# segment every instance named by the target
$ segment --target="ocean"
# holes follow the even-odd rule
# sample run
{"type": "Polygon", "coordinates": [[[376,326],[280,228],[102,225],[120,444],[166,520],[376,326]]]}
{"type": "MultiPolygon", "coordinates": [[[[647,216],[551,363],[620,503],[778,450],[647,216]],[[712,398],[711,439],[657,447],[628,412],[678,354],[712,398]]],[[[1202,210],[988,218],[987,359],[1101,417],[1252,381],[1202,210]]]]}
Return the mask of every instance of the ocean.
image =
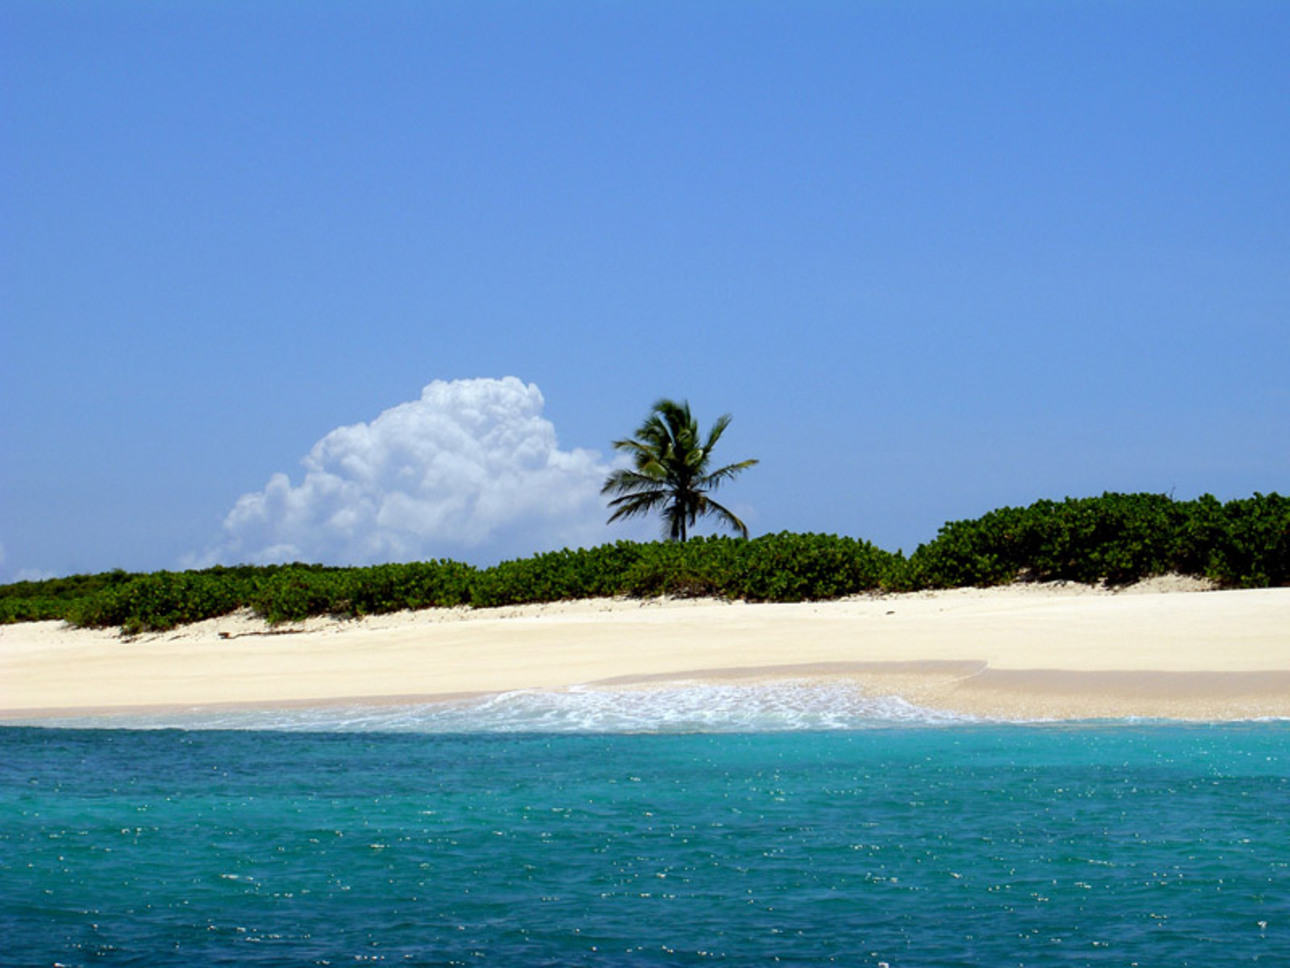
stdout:
{"type": "Polygon", "coordinates": [[[0,963],[7,966],[248,965],[839,965],[899,968],[974,966],[1290,966],[1290,722],[1202,725],[1161,722],[995,723],[933,714],[899,703],[790,683],[610,693],[516,694],[454,705],[180,714],[134,719],[0,727],[0,963]]]}

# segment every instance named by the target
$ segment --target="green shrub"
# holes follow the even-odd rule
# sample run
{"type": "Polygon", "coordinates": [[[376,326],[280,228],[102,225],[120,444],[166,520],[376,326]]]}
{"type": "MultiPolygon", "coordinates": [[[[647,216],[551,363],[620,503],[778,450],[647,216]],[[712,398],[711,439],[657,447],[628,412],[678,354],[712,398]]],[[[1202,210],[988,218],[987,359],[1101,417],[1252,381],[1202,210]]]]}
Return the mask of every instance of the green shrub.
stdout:
{"type": "Polygon", "coordinates": [[[1164,495],[1105,493],[1101,497],[1039,501],[1025,508],[998,508],[977,519],[951,522],[907,559],[855,538],[782,532],[749,540],[729,537],[696,538],[686,542],[619,542],[590,549],[552,551],[482,569],[445,560],[344,569],[306,564],[218,567],[197,571],[135,574],[119,571],[0,586],[0,623],[60,618],[80,626],[118,626],[130,633],[161,630],[250,607],[274,624],[319,615],[361,615],[431,607],[490,606],[612,596],[710,596],[757,601],[798,601],[834,598],[866,591],[994,585],[1021,579],[1124,583],[1168,572],[1204,576],[1231,588],[1290,585],[1290,500],[1275,493],[1221,503],[1210,495],[1180,503],[1164,495]]]}
{"type": "Polygon", "coordinates": [[[740,547],[739,562],[734,575],[735,583],[728,591],[736,597],[756,601],[787,602],[828,599],[879,589],[892,576],[894,556],[864,541],[831,535],[782,533],[755,538],[740,547]]]}
{"type": "Polygon", "coordinates": [[[623,577],[648,546],[626,541],[591,549],[563,550],[538,554],[530,558],[507,561],[479,571],[472,578],[470,603],[477,607],[492,607],[515,604],[612,596],[622,593],[623,577]]]}
{"type": "Polygon", "coordinates": [[[1208,534],[1210,539],[1204,575],[1225,585],[1240,587],[1284,586],[1290,583],[1290,499],[1274,493],[1266,495],[1256,493],[1252,498],[1233,500],[1222,506],[1218,527],[1213,526],[1214,510],[1210,507],[1193,527],[1208,534]]]}
{"type": "Polygon", "coordinates": [[[627,574],[622,593],[639,596],[668,595],[687,596],[708,595],[749,600],[787,602],[834,598],[876,589],[898,581],[904,560],[863,541],[830,535],[781,533],[748,540],[728,537],[716,537],[650,546],[627,574]]]}
{"type": "Polygon", "coordinates": [[[694,538],[684,543],[662,542],[643,546],[641,556],[622,575],[619,593],[630,597],[729,597],[729,568],[721,569],[722,562],[728,563],[729,555],[725,553],[738,539],[713,536],[694,538]]]}
{"type": "Polygon", "coordinates": [[[0,623],[66,619],[71,609],[80,601],[132,580],[139,576],[117,569],[112,571],[90,575],[81,574],[37,581],[22,581],[0,586],[0,623]]]}
{"type": "Polygon", "coordinates": [[[349,605],[349,612],[354,615],[377,614],[434,607],[455,607],[469,602],[471,581],[475,573],[474,567],[453,561],[436,561],[381,565],[352,570],[348,573],[345,597],[349,605]]]}
{"type": "Polygon", "coordinates": [[[1024,578],[1032,580],[1064,580],[1092,583],[1124,584],[1168,572],[1208,577],[1225,585],[1284,585],[1290,575],[1290,501],[1275,494],[1221,504],[1209,494],[1191,502],[1175,502],[1166,495],[1105,493],[1101,497],[1037,502],[1026,508],[1002,508],[975,520],[952,522],[944,526],[933,541],[916,549],[909,562],[909,582],[916,587],[990,586],[1024,578]]]}
{"type": "Polygon", "coordinates": [[[149,631],[164,631],[179,625],[200,621],[233,611],[240,606],[242,597],[237,581],[222,574],[162,571],[137,576],[73,603],[65,616],[74,625],[101,627],[117,625],[129,635],[149,631]]]}
{"type": "Polygon", "coordinates": [[[271,624],[300,621],[313,616],[330,614],[339,615],[354,614],[350,597],[351,579],[342,569],[296,563],[271,572],[258,582],[247,604],[271,624]]]}

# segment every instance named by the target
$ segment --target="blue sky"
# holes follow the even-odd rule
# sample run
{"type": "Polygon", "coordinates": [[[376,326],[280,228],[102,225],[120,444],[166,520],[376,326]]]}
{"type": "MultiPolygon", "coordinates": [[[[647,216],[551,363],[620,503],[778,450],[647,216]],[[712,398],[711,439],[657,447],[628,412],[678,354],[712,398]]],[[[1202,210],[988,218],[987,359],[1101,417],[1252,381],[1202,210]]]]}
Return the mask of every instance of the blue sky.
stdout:
{"type": "Polygon", "coordinates": [[[721,494],[757,534],[782,530],[845,533],[909,552],[945,522],[1009,504],[1119,490],[1230,497],[1290,489],[1290,6],[1279,2],[712,2],[58,3],[0,0],[0,580],[121,568],[142,570],[232,559],[454,557],[483,562],[566,544],[655,535],[654,528],[605,528],[593,491],[616,438],[632,432],[658,396],[688,398],[702,422],[733,413],[720,458],[762,461],[721,494]],[[560,511],[513,497],[522,492],[567,497],[560,511]]]}

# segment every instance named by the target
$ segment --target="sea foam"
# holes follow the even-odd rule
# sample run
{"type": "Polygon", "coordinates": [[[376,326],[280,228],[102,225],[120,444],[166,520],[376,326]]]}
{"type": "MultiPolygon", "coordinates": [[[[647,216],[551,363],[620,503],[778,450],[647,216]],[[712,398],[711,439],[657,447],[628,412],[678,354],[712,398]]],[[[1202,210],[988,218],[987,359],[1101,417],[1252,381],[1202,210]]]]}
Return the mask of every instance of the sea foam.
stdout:
{"type": "Polygon", "coordinates": [[[497,733],[725,733],[853,730],[894,725],[933,726],[980,721],[976,718],[917,706],[897,696],[868,696],[852,686],[787,679],[772,683],[677,683],[655,687],[621,688],[576,687],[558,691],[522,690],[469,699],[419,703],[353,703],[292,708],[195,708],[190,710],[43,719],[25,724],[79,728],[184,729],[237,729],[324,732],[497,733]]]}

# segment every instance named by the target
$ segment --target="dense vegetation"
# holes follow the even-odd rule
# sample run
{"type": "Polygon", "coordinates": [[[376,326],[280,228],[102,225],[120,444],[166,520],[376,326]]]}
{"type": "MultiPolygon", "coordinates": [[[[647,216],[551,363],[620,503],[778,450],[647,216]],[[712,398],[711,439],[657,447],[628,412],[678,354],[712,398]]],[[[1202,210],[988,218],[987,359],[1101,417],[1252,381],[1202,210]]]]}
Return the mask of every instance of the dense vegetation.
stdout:
{"type": "Polygon", "coordinates": [[[994,585],[1019,580],[1062,580],[1121,584],[1171,572],[1208,578],[1228,588],[1290,585],[1290,499],[1272,493],[1223,503],[1210,496],[1179,502],[1162,495],[1108,493],[1096,498],[1041,501],[1024,508],[1002,508],[977,519],[952,522],[910,556],[883,551],[867,541],[830,535],[779,533],[749,540],[723,537],[652,543],[620,542],[591,549],[563,550],[481,568],[446,560],[347,568],[303,564],[219,567],[197,571],[133,574],[121,571],[0,586],[0,622],[61,619],[80,626],[119,627],[129,633],[165,629],[247,608],[276,623],[319,615],[356,616],[427,607],[490,606],[608,596],[707,595],[753,601],[820,600],[871,591],[994,585]]]}
{"type": "Polygon", "coordinates": [[[910,559],[908,581],[911,587],[991,586],[1020,579],[1125,584],[1154,575],[1174,573],[1208,578],[1225,587],[1264,587],[1290,584],[1290,499],[1272,493],[1223,503],[1209,495],[1183,503],[1159,494],[1107,494],[1094,498],[1041,501],[1024,508],[1002,508],[975,520],[947,523],[932,543],[920,547],[910,559]]]}

